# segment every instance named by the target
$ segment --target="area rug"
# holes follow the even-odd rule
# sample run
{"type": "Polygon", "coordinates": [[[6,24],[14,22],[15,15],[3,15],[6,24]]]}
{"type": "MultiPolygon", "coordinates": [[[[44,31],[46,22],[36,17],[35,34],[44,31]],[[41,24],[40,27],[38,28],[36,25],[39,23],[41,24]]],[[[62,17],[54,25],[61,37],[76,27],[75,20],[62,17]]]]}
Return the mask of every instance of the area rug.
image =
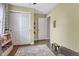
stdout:
{"type": "Polygon", "coordinates": [[[15,56],[54,56],[54,53],[49,49],[47,45],[36,45],[32,46],[27,46],[19,47],[16,53],[15,52],[15,56]]]}

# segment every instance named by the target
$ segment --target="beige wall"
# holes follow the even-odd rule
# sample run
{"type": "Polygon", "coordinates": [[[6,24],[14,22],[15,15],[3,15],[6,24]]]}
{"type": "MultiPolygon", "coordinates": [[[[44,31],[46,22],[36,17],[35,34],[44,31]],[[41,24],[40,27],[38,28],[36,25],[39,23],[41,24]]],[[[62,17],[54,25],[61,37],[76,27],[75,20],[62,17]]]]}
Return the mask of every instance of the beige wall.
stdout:
{"type": "Polygon", "coordinates": [[[27,12],[31,12],[32,14],[32,41],[33,39],[32,44],[34,41],[34,32],[33,34],[34,30],[34,10],[30,8],[25,7],[21,7],[12,5],[8,5],[8,11],[18,11],[27,12]]]}
{"type": "Polygon", "coordinates": [[[50,28],[51,32],[51,43],[55,42],[60,45],[63,46],[67,47],[68,48],[77,52],[79,52],[79,4],[59,4],[52,10],[53,11],[49,13],[48,16],[51,16],[51,30],[50,28]],[[56,28],[53,28],[53,24],[52,24],[54,19],[55,21],[56,19],[56,28]]]}

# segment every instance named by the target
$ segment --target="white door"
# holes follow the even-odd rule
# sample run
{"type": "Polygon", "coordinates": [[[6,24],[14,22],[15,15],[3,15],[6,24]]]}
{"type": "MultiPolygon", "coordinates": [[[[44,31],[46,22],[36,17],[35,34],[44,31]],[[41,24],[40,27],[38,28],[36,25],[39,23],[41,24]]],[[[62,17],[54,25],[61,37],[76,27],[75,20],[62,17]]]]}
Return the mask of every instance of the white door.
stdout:
{"type": "Polygon", "coordinates": [[[47,19],[45,18],[38,18],[38,39],[40,40],[44,39],[48,39],[47,30],[47,19]]]}
{"type": "Polygon", "coordinates": [[[12,34],[13,38],[12,36],[13,40],[13,44],[16,45],[29,44],[31,43],[31,36],[32,38],[31,33],[32,33],[31,30],[32,32],[31,27],[31,14],[29,13],[22,13],[10,12],[9,15],[9,27],[12,32],[13,36],[12,34]]]}

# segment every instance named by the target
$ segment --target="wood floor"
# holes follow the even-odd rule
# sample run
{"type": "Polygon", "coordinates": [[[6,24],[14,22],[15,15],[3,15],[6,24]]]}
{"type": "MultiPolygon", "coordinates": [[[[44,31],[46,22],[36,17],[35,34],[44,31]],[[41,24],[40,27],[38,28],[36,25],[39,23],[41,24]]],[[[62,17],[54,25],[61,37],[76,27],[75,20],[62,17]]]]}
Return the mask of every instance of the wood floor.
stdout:
{"type": "MultiPolygon", "coordinates": [[[[50,40],[49,39],[45,39],[43,40],[36,40],[34,43],[34,45],[47,44],[48,47],[50,47],[50,40]]],[[[18,48],[22,46],[18,45],[16,46],[14,46],[13,49],[9,55],[10,56],[14,56],[18,48]]],[[[30,46],[30,44],[26,45],[21,45],[24,46],[30,46]]]]}

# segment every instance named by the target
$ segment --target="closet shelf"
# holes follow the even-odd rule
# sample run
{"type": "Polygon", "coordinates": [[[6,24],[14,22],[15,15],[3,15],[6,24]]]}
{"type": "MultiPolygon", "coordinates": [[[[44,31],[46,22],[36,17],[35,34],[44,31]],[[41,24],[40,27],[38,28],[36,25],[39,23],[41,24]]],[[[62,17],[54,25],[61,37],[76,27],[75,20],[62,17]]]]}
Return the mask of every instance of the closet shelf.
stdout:
{"type": "Polygon", "coordinates": [[[3,36],[8,35],[11,33],[6,33],[4,34],[3,35],[3,36]]]}
{"type": "Polygon", "coordinates": [[[1,46],[3,46],[10,42],[11,41],[13,40],[9,39],[3,43],[2,44],[1,46]]]}

